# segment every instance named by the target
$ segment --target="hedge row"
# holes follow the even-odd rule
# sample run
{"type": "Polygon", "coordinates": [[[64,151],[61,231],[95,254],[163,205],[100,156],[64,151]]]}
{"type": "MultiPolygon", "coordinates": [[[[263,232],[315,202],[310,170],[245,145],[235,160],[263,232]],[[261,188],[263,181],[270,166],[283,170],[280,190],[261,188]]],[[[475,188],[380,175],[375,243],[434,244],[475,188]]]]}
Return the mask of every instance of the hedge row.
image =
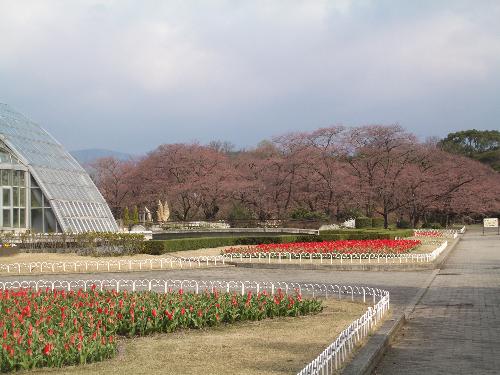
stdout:
{"type": "Polygon", "coordinates": [[[413,230],[347,230],[341,231],[323,231],[319,236],[309,235],[295,235],[268,237],[208,237],[164,240],[151,240],[145,242],[142,250],[143,254],[158,255],[173,252],[202,249],[203,248],[213,248],[225,246],[248,245],[275,243],[308,242],[315,242],[352,239],[356,240],[373,239],[392,239],[395,237],[407,237],[413,234],[413,230]]]}
{"type": "Polygon", "coordinates": [[[402,231],[395,233],[397,231],[392,231],[390,232],[375,232],[353,233],[349,233],[327,234],[322,234],[319,236],[323,241],[344,240],[364,240],[387,239],[393,239],[396,237],[408,237],[413,235],[413,231],[402,231]]]}
{"type": "Polygon", "coordinates": [[[357,229],[379,228],[383,228],[384,226],[384,219],[380,217],[371,218],[367,217],[359,217],[355,219],[355,224],[357,229]]]}
{"type": "Polygon", "coordinates": [[[145,242],[143,252],[147,254],[156,255],[172,252],[191,250],[195,250],[205,248],[213,248],[225,246],[248,245],[252,245],[270,243],[280,243],[297,242],[301,238],[309,237],[317,239],[317,236],[292,236],[260,237],[209,237],[191,238],[164,240],[152,240],[145,242]]]}

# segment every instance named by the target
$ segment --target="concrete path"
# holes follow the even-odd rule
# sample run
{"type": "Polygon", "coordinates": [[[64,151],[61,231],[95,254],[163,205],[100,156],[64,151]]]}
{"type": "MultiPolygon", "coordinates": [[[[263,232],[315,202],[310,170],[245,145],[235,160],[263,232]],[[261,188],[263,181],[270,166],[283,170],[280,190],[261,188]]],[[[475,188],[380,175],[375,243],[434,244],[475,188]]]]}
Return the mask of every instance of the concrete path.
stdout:
{"type": "Polygon", "coordinates": [[[54,275],[49,274],[28,276],[1,276],[0,281],[27,280],[75,280],[104,279],[108,280],[115,279],[169,279],[192,280],[232,280],[265,281],[279,281],[305,283],[331,283],[343,285],[350,285],[376,287],[389,290],[391,294],[391,308],[394,314],[402,312],[406,306],[417,293],[424,282],[433,271],[428,270],[416,272],[354,272],[319,270],[283,270],[247,269],[231,267],[218,268],[192,269],[136,272],[126,273],[101,273],[54,275]]]}
{"type": "Polygon", "coordinates": [[[500,236],[492,234],[483,237],[478,230],[466,233],[446,262],[411,316],[409,320],[373,374],[500,374],[500,236]]]}

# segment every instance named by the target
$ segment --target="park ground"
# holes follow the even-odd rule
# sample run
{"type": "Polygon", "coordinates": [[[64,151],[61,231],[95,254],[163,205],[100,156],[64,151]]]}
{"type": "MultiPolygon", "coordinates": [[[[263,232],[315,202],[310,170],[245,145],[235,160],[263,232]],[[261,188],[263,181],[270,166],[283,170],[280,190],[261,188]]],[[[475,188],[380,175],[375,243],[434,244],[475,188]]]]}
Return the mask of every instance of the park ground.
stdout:
{"type": "MultiPolygon", "coordinates": [[[[500,237],[494,234],[482,236],[480,230],[474,229],[465,234],[441,269],[416,307],[410,320],[377,369],[375,374],[446,374],[450,373],[465,374],[496,374],[500,365],[496,350],[500,345],[500,237]]],[[[110,279],[114,278],[153,279],[280,281],[307,283],[336,283],[340,285],[362,285],[379,287],[390,291],[392,316],[400,315],[410,302],[422,289],[425,282],[432,274],[432,270],[396,272],[329,271],[325,270],[240,269],[232,267],[134,272],[133,274],[113,273],[71,274],[65,275],[65,279],[110,279]]],[[[216,360],[225,361],[227,350],[218,350],[213,355],[216,360]]],[[[1,281],[19,280],[20,276],[0,276],[1,281]]],[[[140,356],[140,347],[125,349],[125,353],[135,353],[140,356]]],[[[22,280],[38,280],[40,275],[22,276],[22,280]]],[[[46,280],[60,279],[61,275],[43,275],[46,280]]],[[[156,337],[146,339],[156,343],[156,337]]]]}

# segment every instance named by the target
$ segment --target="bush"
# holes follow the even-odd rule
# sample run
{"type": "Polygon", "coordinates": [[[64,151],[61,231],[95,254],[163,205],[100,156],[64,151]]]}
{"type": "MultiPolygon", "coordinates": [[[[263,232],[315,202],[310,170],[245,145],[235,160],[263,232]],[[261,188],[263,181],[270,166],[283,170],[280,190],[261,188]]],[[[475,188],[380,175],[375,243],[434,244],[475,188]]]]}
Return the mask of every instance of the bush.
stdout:
{"type": "Polygon", "coordinates": [[[368,228],[372,227],[372,219],[367,217],[359,217],[355,219],[355,225],[357,229],[364,228],[368,228]]]}
{"type": "Polygon", "coordinates": [[[204,248],[213,248],[225,246],[248,245],[289,243],[296,242],[316,242],[342,240],[363,240],[386,239],[393,239],[396,237],[408,237],[413,235],[413,230],[375,230],[370,228],[361,230],[354,229],[326,231],[322,231],[319,236],[311,235],[297,235],[262,237],[211,237],[189,238],[165,240],[155,240],[145,241],[143,245],[138,252],[153,255],[159,255],[172,252],[203,249],[204,248]]]}
{"type": "Polygon", "coordinates": [[[234,204],[229,213],[228,217],[228,221],[232,227],[236,227],[245,226],[244,222],[251,221],[255,219],[252,212],[242,205],[238,204],[234,204]]]}
{"type": "Polygon", "coordinates": [[[355,240],[378,239],[393,239],[396,237],[409,237],[413,235],[413,230],[391,229],[373,229],[345,229],[341,230],[321,231],[320,236],[321,240],[327,241],[340,240],[355,240]]]}
{"type": "Polygon", "coordinates": [[[372,218],[372,227],[375,228],[383,228],[384,226],[384,218],[380,218],[379,217],[375,218],[372,218]]]}
{"type": "Polygon", "coordinates": [[[398,220],[396,226],[400,229],[404,229],[411,228],[411,223],[403,219],[400,220],[398,220]]]}
{"type": "Polygon", "coordinates": [[[424,223],[422,224],[422,228],[427,229],[441,229],[442,227],[440,223],[433,222],[431,223],[424,223]]]}
{"type": "MultiPolygon", "coordinates": [[[[110,256],[127,255],[140,253],[144,243],[144,235],[135,233],[107,233],[85,232],[86,233],[74,234],[63,233],[61,234],[44,234],[22,233],[16,237],[18,247],[21,251],[26,252],[77,252],[82,255],[105,256],[110,256]]],[[[12,241],[12,238],[8,239],[3,233],[0,237],[0,241],[5,242],[12,241]]]]}
{"type": "Polygon", "coordinates": [[[143,253],[153,255],[158,255],[172,252],[203,249],[204,248],[213,248],[225,246],[247,245],[251,245],[275,243],[279,243],[300,242],[299,238],[302,240],[310,237],[314,240],[318,241],[318,236],[276,236],[274,237],[210,237],[190,238],[166,240],[151,240],[144,243],[143,253]]]}
{"type": "Polygon", "coordinates": [[[297,242],[297,236],[278,236],[274,237],[243,237],[235,238],[234,245],[249,245],[270,244],[275,244],[291,242],[297,242]]]}
{"type": "Polygon", "coordinates": [[[164,245],[164,241],[151,240],[144,243],[144,247],[142,253],[153,255],[160,255],[164,253],[165,246],[164,245]]]}
{"type": "Polygon", "coordinates": [[[158,255],[171,252],[202,249],[203,248],[211,248],[223,246],[229,246],[234,245],[234,238],[227,237],[215,238],[209,237],[211,238],[189,238],[183,239],[161,240],[152,240],[145,243],[144,253],[154,255],[158,255]]]}
{"type": "Polygon", "coordinates": [[[303,220],[328,221],[328,216],[321,212],[315,211],[310,211],[304,208],[297,208],[297,209],[293,211],[290,215],[291,219],[298,220],[303,220]]]}

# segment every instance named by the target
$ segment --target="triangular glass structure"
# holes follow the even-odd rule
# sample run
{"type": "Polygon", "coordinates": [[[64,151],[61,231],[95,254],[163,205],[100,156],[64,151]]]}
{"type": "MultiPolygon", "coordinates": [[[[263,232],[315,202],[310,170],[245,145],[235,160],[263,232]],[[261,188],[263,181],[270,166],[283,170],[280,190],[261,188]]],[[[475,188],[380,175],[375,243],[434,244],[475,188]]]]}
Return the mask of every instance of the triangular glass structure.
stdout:
{"type": "Polygon", "coordinates": [[[0,230],[30,229],[36,232],[64,232],[77,233],[93,231],[98,232],[114,232],[118,229],[109,207],[87,173],[69,153],[48,133],[41,127],[7,105],[0,103],[0,179],[1,183],[0,216],[0,230]]]}

